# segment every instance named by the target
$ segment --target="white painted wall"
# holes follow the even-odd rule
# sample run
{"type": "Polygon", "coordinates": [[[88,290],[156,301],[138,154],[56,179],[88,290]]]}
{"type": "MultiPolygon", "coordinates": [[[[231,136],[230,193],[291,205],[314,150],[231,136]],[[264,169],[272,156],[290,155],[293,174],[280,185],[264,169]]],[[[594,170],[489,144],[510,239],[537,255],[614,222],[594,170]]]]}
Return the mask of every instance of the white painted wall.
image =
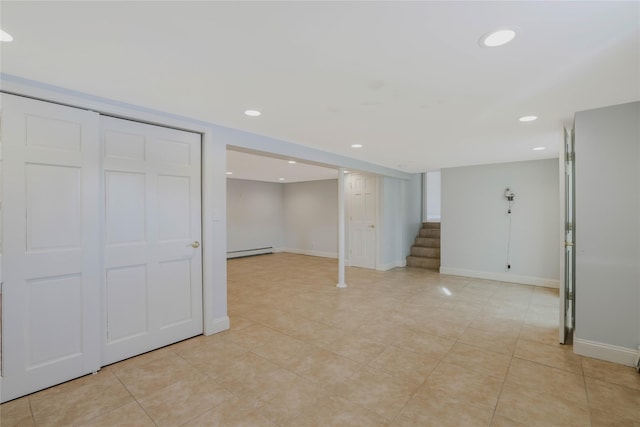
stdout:
{"type": "Polygon", "coordinates": [[[337,258],[338,254],[338,179],[283,184],[284,190],[283,206],[284,210],[284,251],[310,255],[337,258]]]}
{"type": "Polygon", "coordinates": [[[246,180],[227,178],[227,252],[231,255],[235,252],[267,247],[272,247],[276,250],[284,246],[284,188],[283,184],[246,180]]]}
{"type": "Polygon", "coordinates": [[[559,278],[559,204],[558,159],[541,160],[443,169],[441,173],[442,194],[441,269],[442,273],[537,285],[558,287],[559,278]],[[511,269],[506,271],[509,221],[507,200],[503,196],[508,186],[516,195],[512,211],[511,269]]]}
{"type": "Polygon", "coordinates": [[[575,114],[576,198],[576,321],[574,348],[577,353],[632,365],[640,341],[640,102],[620,105],[581,112],[575,114]]]}
{"type": "Polygon", "coordinates": [[[426,205],[427,221],[439,222],[441,218],[441,172],[439,171],[426,172],[426,205]]]}

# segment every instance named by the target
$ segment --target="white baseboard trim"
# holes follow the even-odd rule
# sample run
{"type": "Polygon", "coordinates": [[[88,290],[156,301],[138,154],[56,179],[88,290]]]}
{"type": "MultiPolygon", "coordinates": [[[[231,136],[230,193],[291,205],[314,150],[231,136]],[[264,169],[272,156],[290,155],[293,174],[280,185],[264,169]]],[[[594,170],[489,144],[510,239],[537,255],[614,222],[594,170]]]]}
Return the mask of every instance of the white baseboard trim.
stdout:
{"type": "Polygon", "coordinates": [[[204,331],[204,335],[210,335],[224,331],[230,329],[230,320],[228,316],[224,316],[219,318],[213,319],[207,326],[206,330],[204,331]]]}
{"type": "Polygon", "coordinates": [[[520,276],[507,273],[499,273],[484,271],[479,271],[440,266],[440,273],[444,274],[475,278],[506,282],[516,283],[528,285],[555,288],[559,288],[559,280],[527,276],[520,276]]]}
{"type": "Polygon", "coordinates": [[[308,250],[303,249],[287,248],[278,248],[275,252],[284,252],[305,255],[314,256],[328,258],[332,258],[337,259],[339,255],[335,252],[328,252],[308,250]]]}
{"type": "Polygon", "coordinates": [[[635,367],[638,359],[638,350],[632,349],[581,339],[574,336],[573,348],[575,353],[580,355],[633,367],[635,367]]]}
{"type": "Polygon", "coordinates": [[[404,261],[397,261],[393,263],[379,264],[376,268],[377,271],[386,271],[399,267],[405,267],[406,265],[406,260],[402,260],[404,261]]]}
{"type": "Polygon", "coordinates": [[[227,252],[227,259],[231,259],[241,257],[251,256],[256,255],[267,254],[277,252],[273,247],[266,247],[264,248],[252,249],[227,252]]]}

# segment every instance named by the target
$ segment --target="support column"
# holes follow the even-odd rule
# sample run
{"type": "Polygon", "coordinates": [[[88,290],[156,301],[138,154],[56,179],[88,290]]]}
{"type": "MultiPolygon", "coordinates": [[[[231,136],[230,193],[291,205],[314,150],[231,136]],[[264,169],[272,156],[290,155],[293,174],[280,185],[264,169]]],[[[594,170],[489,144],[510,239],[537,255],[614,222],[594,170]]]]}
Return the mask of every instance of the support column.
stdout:
{"type": "Polygon", "coordinates": [[[344,179],[345,171],[344,167],[339,169],[338,186],[338,259],[338,275],[339,279],[336,286],[339,288],[346,288],[347,286],[345,282],[345,190],[344,192],[345,185],[345,181],[344,179]]]}

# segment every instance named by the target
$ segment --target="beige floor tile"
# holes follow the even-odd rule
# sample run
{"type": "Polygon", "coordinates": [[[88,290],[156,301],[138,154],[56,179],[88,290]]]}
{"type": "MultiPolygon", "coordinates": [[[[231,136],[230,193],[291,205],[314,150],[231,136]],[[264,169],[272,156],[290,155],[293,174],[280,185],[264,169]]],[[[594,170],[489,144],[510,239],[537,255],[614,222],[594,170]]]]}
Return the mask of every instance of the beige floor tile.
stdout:
{"type": "Polygon", "coordinates": [[[254,400],[258,400],[267,401],[275,396],[281,387],[287,387],[300,379],[297,375],[263,358],[252,353],[248,353],[241,356],[229,364],[221,373],[217,380],[224,388],[239,396],[244,394],[254,400]]]}
{"type": "Polygon", "coordinates": [[[210,378],[205,376],[185,381],[180,381],[149,395],[143,399],[139,400],[140,404],[158,426],[170,426],[179,425],[201,414],[232,397],[231,393],[227,391],[210,378]]]}
{"type": "Polygon", "coordinates": [[[311,345],[298,339],[285,335],[281,335],[253,349],[252,352],[274,363],[286,368],[290,367],[292,363],[299,361],[309,350],[311,345]]]}
{"type": "Polygon", "coordinates": [[[477,329],[469,327],[464,332],[457,341],[470,345],[482,348],[482,349],[502,354],[511,355],[515,349],[515,346],[518,338],[518,334],[513,332],[500,331],[500,332],[477,329]]]}
{"type": "Polygon", "coordinates": [[[271,328],[259,324],[255,324],[239,330],[228,332],[228,338],[232,343],[249,350],[277,338],[282,335],[282,333],[271,328]]]}
{"type": "Polygon", "coordinates": [[[402,347],[418,352],[426,356],[440,359],[445,356],[448,351],[452,348],[455,343],[454,340],[441,337],[421,331],[411,330],[407,330],[403,331],[398,331],[398,339],[397,344],[402,347]]]}
{"type": "Polygon", "coordinates": [[[527,389],[511,383],[505,383],[496,410],[496,414],[515,421],[532,427],[565,426],[587,427],[591,426],[589,411],[585,406],[576,404],[568,400],[545,394],[541,394],[536,390],[527,389]]]}
{"type": "Polygon", "coordinates": [[[322,384],[329,385],[335,384],[351,377],[364,367],[361,364],[324,349],[316,347],[317,348],[310,348],[303,357],[291,365],[290,369],[303,377],[322,384]]]}
{"type": "Polygon", "coordinates": [[[490,427],[527,427],[527,425],[522,423],[517,422],[500,415],[495,415],[494,413],[494,416],[491,422],[490,427]]]}
{"type": "Polygon", "coordinates": [[[504,355],[484,350],[477,347],[471,346],[461,343],[456,343],[443,359],[443,361],[465,369],[473,369],[500,379],[504,379],[507,373],[511,359],[511,355],[504,355]]]}
{"type": "Polygon", "coordinates": [[[635,422],[631,420],[622,418],[617,415],[610,412],[592,409],[591,414],[592,427],[640,427],[640,422],[635,422]]]}
{"type": "Polygon", "coordinates": [[[277,425],[289,425],[293,419],[299,416],[305,411],[318,405],[327,395],[327,393],[324,387],[304,378],[300,378],[286,387],[281,389],[260,408],[260,414],[277,425]]]}
{"type": "Polygon", "coordinates": [[[514,358],[510,366],[505,384],[523,389],[529,392],[558,398],[567,400],[576,405],[587,408],[588,404],[586,389],[584,378],[580,375],[522,359],[514,358]]]}
{"type": "Polygon", "coordinates": [[[234,396],[234,397],[225,401],[212,409],[182,425],[182,427],[249,427],[276,427],[276,425],[262,415],[260,407],[263,403],[254,400],[234,396]]]}
{"type": "Polygon", "coordinates": [[[638,390],[640,390],[640,376],[635,368],[586,357],[582,357],[582,363],[583,371],[585,376],[624,386],[638,390]]]}
{"type": "Polygon", "coordinates": [[[493,408],[475,406],[463,400],[459,400],[443,394],[434,391],[429,394],[423,393],[414,395],[404,408],[401,413],[393,422],[393,426],[404,427],[422,427],[426,426],[455,427],[464,426],[468,427],[481,426],[488,426],[493,414],[493,408]]]}
{"type": "Polygon", "coordinates": [[[29,398],[35,424],[39,426],[57,426],[79,424],[104,414],[133,401],[133,399],[127,390],[109,370],[104,370],[94,375],[90,375],[35,394],[29,398]]]}
{"type": "Polygon", "coordinates": [[[323,346],[324,348],[337,354],[362,364],[367,364],[381,353],[383,352],[386,347],[385,345],[366,337],[355,334],[347,334],[323,346]]]}
{"type": "Polygon", "coordinates": [[[383,427],[389,425],[389,422],[384,418],[360,406],[340,398],[332,397],[325,397],[314,407],[309,408],[300,415],[291,421],[287,426],[296,427],[360,427],[383,427]]]}
{"type": "Polygon", "coordinates": [[[33,419],[28,396],[0,405],[0,426],[7,427],[33,426],[33,419]]]}
{"type": "Polygon", "coordinates": [[[444,362],[441,362],[418,391],[418,394],[428,396],[439,393],[443,393],[453,398],[463,400],[475,406],[494,408],[495,407],[503,385],[503,379],[491,376],[487,374],[479,372],[472,367],[464,368],[444,362]]]}
{"type": "Polygon", "coordinates": [[[389,420],[394,419],[418,388],[419,383],[375,369],[368,368],[357,373],[347,380],[330,389],[332,394],[359,405],[389,420]]]}
{"type": "Polygon", "coordinates": [[[474,318],[469,325],[469,327],[477,329],[495,332],[504,332],[508,334],[516,334],[520,332],[523,326],[523,319],[517,314],[514,318],[508,314],[495,314],[484,311],[482,313],[474,318]]]}
{"type": "Polygon", "coordinates": [[[120,373],[127,370],[137,368],[149,363],[169,357],[175,357],[176,354],[171,347],[165,347],[160,349],[148,352],[113,364],[108,367],[111,370],[116,374],[120,373]]]}
{"type": "Polygon", "coordinates": [[[113,372],[136,400],[142,399],[158,390],[176,383],[196,378],[200,376],[197,370],[181,357],[174,353],[165,357],[153,360],[147,363],[129,366],[125,369],[120,369],[113,372]]]}
{"type": "Polygon", "coordinates": [[[177,350],[180,356],[192,366],[199,370],[204,370],[207,374],[213,378],[217,377],[217,373],[230,363],[234,359],[250,351],[245,348],[233,343],[230,339],[226,338],[215,340],[207,340],[202,344],[190,348],[177,350]]]}
{"type": "Polygon", "coordinates": [[[557,326],[537,326],[529,324],[524,324],[520,331],[520,338],[530,341],[533,341],[549,345],[557,345],[559,342],[559,334],[557,326]]]}
{"type": "Polygon", "coordinates": [[[588,377],[585,377],[586,384],[589,402],[591,408],[597,410],[613,415],[615,417],[636,422],[640,422],[640,390],[638,390],[588,377]]]}
{"type": "Polygon", "coordinates": [[[81,424],[81,427],[154,427],[156,425],[137,402],[132,402],[103,415],[95,418],[94,418],[83,424],[81,424]]]}
{"type": "Polygon", "coordinates": [[[551,345],[543,344],[523,339],[519,339],[514,353],[514,357],[531,361],[541,364],[565,370],[574,373],[582,375],[582,370],[580,357],[573,353],[572,347],[564,346],[559,344],[551,345]]]}
{"type": "Polygon", "coordinates": [[[413,381],[419,383],[423,382],[431,373],[441,359],[441,356],[436,356],[420,353],[403,347],[389,346],[378,356],[369,363],[369,366],[413,381]]]}

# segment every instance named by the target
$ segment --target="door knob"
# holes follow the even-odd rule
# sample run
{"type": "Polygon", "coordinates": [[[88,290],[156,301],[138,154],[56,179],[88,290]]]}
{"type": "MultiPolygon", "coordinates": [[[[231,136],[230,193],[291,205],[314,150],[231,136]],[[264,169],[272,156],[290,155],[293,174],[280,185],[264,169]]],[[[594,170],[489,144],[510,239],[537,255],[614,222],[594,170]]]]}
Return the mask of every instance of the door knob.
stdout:
{"type": "Polygon", "coordinates": [[[368,226],[373,229],[374,227],[375,229],[375,225],[372,224],[368,226]]]}
{"type": "Polygon", "coordinates": [[[200,247],[200,242],[196,241],[195,241],[190,245],[194,248],[196,248],[200,247]]]}

